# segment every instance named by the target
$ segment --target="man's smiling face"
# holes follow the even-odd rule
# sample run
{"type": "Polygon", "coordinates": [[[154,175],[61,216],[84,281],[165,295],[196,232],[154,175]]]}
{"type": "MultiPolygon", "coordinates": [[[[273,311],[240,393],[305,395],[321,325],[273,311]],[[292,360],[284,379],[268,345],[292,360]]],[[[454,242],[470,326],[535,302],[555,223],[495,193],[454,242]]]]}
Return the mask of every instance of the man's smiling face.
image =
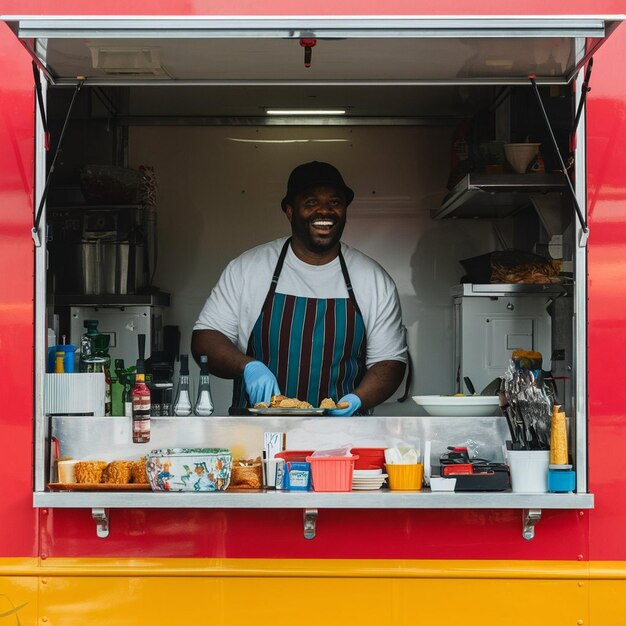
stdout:
{"type": "Polygon", "coordinates": [[[293,201],[293,205],[287,203],[286,214],[291,224],[293,238],[309,251],[316,254],[322,254],[329,251],[338,246],[345,226],[347,203],[343,192],[331,186],[319,185],[310,188],[296,195],[293,201]]]}

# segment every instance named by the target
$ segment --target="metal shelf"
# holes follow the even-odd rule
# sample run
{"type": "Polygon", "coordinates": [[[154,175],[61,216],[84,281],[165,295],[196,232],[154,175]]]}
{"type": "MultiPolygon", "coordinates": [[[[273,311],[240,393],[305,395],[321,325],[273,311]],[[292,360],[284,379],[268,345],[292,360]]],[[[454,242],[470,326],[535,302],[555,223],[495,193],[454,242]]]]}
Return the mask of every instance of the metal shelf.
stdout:
{"type": "Polygon", "coordinates": [[[319,493],[264,490],[245,492],[193,493],[177,492],[35,492],[33,500],[34,506],[40,508],[58,508],[91,509],[91,516],[96,525],[96,536],[105,539],[110,533],[110,509],[163,509],[301,509],[303,513],[303,532],[306,539],[314,539],[316,535],[316,523],[320,509],[516,509],[521,511],[522,535],[525,540],[532,540],[535,535],[535,527],[541,518],[543,509],[592,509],[594,505],[594,494],[525,494],[505,492],[430,492],[429,488],[418,492],[396,492],[383,489],[370,492],[319,493]]]}
{"type": "Polygon", "coordinates": [[[563,174],[558,173],[542,174],[513,174],[491,175],[476,173],[469,173],[459,182],[444,199],[441,207],[432,211],[430,216],[434,219],[455,218],[500,218],[509,216],[528,205],[532,200],[532,195],[540,195],[552,192],[561,192],[567,190],[567,182],[563,174]]]}
{"type": "Polygon", "coordinates": [[[370,492],[339,492],[331,493],[311,492],[267,491],[203,493],[179,492],[34,492],[33,505],[39,508],[206,508],[222,509],[231,508],[262,509],[267,508],[288,509],[445,509],[591,509],[594,505],[594,494],[555,493],[537,494],[524,494],[508,492],[431,492],[428,488],[418,492],[396,492],[383,489],[370,492]]]}
{"type": "Polygon", "coordinates": [[[52,300],[55,306],[97,306],[104,307],[109,306],[113,307],[128,306],[170,306],[170,294],[163,292],[149,294],[113,294],[91,295],[71,295],[61,294],[52,296],[52,300]]]}
{"type": "Polygon", "coordinates": [[[535,296],[558,297],[568,294],[567,287],[559,283],[533,284],[480,284],[464,283],[452,287],[449,294],[454,297],[479,297],[518,296],[522,295],[535,296]]]}

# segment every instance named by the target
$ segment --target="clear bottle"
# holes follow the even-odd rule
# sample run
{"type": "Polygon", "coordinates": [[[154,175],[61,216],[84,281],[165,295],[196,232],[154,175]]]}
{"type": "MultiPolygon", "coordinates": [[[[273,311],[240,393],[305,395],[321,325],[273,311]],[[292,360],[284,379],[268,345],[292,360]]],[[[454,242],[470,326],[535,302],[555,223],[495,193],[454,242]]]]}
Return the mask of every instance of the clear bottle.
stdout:
{"type": "Polygon", "coordinates": [[[198,394],[194,410],[195,415],[200,416],[208,416],[212,415],[214,409],[211,397],[208,364],[208,358],[203,355],[200,358],[200,374],[198,394]]]}
{"type": "Polygon", "coordinates": [[[137,360],[137,369],[134,386],[131,393],[132,409],[132,434],[134,443],[146,443],[150,441],[150,416],[151,400],[150,391],[145,382],[145,372],[143,360],[137,360]]]}
{"type": "Polygon", "coordinates": [[[109,373],[111,359],[108,352],[110,337],[99,333],[97,328],[98,324],[98,320],[85,320],[84,325],[87,330],[81,337],[80,358],[80,371],[87,373],[96,373],[103,372],[105,376],[105,416],[111,416],[111,381],[109,373]]]}
{"type": "Polygon", "coordinates": [[[176,416],[188,416],[192,414],[192,409],[190,383],[188,360],[188,355],[184,354],[180,354],[180,368],[178,385],[176,397],[173,409],[173,414],[176,416]]]}

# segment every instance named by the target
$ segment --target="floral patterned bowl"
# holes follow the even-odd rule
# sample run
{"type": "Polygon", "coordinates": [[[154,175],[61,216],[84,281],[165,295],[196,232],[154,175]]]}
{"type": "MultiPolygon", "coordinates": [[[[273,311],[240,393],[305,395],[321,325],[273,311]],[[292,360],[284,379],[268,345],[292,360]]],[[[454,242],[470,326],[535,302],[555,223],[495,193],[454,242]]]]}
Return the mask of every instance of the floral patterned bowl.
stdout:
{"type": "Polygon", "coordinates": [[[192,491],[203,492],[222,491],[226,490],[230,482],[232,462],[232,454],[230,450],[219,448],[174,448],[154,450],[146,456],[146,468],[149,481],[153,491],[192,491]]]}

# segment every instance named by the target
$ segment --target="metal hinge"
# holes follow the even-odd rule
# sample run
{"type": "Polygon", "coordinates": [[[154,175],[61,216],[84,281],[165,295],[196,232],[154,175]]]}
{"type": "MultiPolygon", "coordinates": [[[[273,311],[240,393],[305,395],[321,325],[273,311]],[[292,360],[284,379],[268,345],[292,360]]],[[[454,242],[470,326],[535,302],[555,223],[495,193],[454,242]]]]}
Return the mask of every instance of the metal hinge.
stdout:
{"type": "Polygon", "coordinates": [[[108,509],[102,508],[92,508],[92,517],[96,524],[96,532],[98,537],[103,539],[109,537],[109,514],[108,509]]]}
{"type": "Polygon", "coordinates": [[[314,539],[316,535],[316,523],[318,515],[318,509],[305,509],[303,518],[304,524],[304,539],[314,539]]]}
{"type": "Polygon", "coordinates": [[[535,536],[535,527],[541,518],[542,513],[541,509],[525,509],[522,511],[523,523],[523,538],[528,541],[532,540],[535,536]]]}

